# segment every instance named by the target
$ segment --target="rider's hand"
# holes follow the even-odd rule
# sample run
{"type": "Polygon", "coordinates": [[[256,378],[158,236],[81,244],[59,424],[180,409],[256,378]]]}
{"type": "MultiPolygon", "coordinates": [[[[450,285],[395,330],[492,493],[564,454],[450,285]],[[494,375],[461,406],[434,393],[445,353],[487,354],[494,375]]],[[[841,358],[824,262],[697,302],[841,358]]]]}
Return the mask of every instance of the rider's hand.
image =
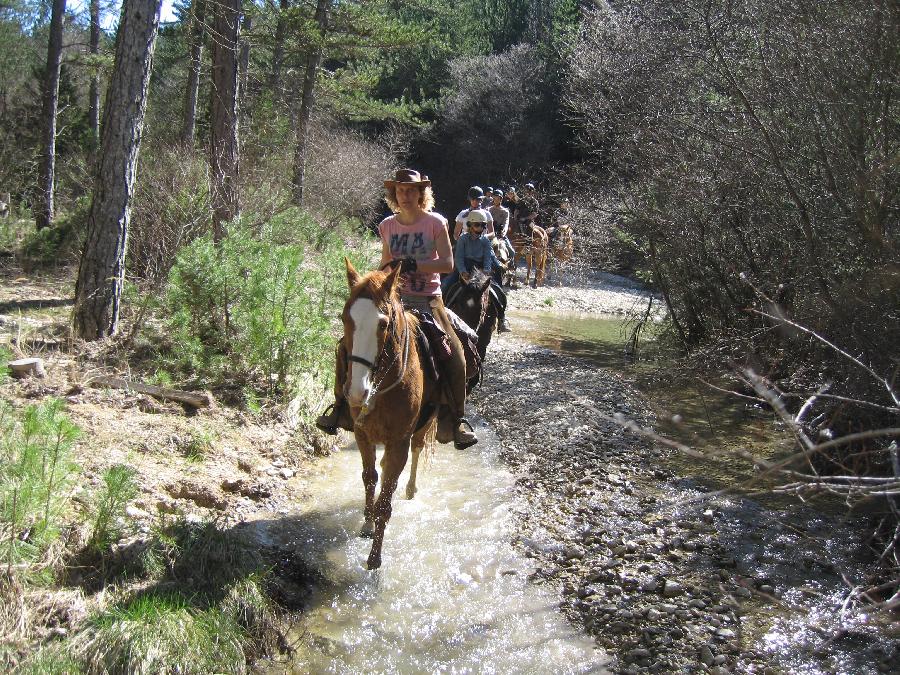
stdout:
{"type": "Polygon", "coordinates": [[[392,269],[395,269],[399,265],[401,269],[401,274],[404,274],[417,271],[417,262],[413,257],[409,256],[403,258],[394,258],[386,264],[392,269]]]}

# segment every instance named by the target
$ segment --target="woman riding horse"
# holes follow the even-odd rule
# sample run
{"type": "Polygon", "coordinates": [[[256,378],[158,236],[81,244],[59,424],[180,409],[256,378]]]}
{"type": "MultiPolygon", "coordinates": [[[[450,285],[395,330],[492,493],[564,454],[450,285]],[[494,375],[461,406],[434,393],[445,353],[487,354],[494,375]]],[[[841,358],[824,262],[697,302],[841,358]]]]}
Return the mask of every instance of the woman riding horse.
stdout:
{"type": "MultiPolygon", "coordinates": [[[[444,390],[448,409],[443,412],[437,439],[442,442],[449,442],[448,426],[452,428],[452,440],[458,449],[474,445],[478,440],[473,428],[463,415],[466,393],[466,365],[464,351],[443,304],[440,283],[440,273],[453,270],[453,256],[445,217],[433,211],[434,197],[429,179],[410,169],[401,169],[396,172],[394,179],[385,181],[386,200],[394,214],[381,222],[379,232],[382,242],[381,268],[400,266],[402,286],[400,290],[403,306],[431,315],[446,334],[452,355],[444,364],[442,378],[446,378],[444,390]]],[[[347,403],[345,389],[348,354],[343,339],[338,344],[336,364],[335,402],[315,423],[324,433],[335,434],[338,427],[353,431],[354,426],[347,403]]]]}

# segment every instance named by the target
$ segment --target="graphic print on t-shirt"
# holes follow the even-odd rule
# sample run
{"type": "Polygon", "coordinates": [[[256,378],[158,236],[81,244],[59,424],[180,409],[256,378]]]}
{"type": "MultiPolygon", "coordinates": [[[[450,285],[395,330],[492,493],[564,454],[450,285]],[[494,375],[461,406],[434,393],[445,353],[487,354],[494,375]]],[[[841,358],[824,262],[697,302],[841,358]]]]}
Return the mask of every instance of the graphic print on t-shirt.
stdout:
{"type": "MultiPolygon", "coordinates": [[[[411,233],[395,233],[390,236],[389,243],[392,258],[397,259],[411,256],[417,260],[430,260],[435,247],[434,241],[430,241],[431,247],[426,245],[424,233],[420,231],[411,233]],[[412,243],[410,246],[410,234],[412,234],[412,243]]],[[[432,274],[406,273],[408,284],[405,291],[415,293],[423,293],[431,277],[432,274]]]]}

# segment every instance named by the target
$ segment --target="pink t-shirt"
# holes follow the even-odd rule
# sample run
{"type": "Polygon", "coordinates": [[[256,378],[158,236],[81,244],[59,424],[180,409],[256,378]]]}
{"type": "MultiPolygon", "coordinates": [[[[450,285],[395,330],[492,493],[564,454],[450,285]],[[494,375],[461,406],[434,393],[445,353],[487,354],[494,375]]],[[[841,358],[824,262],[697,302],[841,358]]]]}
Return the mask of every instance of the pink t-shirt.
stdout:
{"type": "MultiPolygon", "coordinates": [[[[382,241],[387,242],[392,258],[400,258],[411,257],[418,261],[438,261],[437,242],[439,236],[447,236],[447,220],[441,215],[434,212],[427,212],[412,225],[402,225],[395,216],[390,216],[382,221],[379,226],[379,231],[382,241]]],[[[439,273],[430,273],[416,272],[407,275],[407,281],[401,289],[402,294],[425,296],[436,296],[441,294],[439,273]]]]}

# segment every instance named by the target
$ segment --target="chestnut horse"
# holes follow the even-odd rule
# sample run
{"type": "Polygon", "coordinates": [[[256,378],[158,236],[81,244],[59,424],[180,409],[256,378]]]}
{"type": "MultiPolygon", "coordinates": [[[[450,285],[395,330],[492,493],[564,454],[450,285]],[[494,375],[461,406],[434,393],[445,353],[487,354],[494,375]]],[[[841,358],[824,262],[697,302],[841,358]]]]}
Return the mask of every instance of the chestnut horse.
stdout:
{"type": "Polygon", "coordinates": [[[478,339],[477,346],[480,357],[483,363],[497,320],[497,314],[496,309],[490,298],[490,291],[491,279],[480,270],[476,269],[472,272],[467,281],[460,280],[448,293],[446,301],[446,307],[451,310],[476,332],[478,339]]]}
{"type": "Polygon", "coordinates": [[[574,251],[574,239],[571,226],[567,224],[561,224],[550,243],[550,253],[549,260],[548,279],[555,272],[557,279],[557,285],[561,285],[561,268],[573,257],[574,251]]]}
{"type": "Polygon", "coordinates": [[[528,285],[533,266],[535,270],[535,287],[542,284],[544,280],[548,249],[548,236],[545,230],[531,222],[519,224],[510,238],[515,254],[510,264],[513,282],[517,282],[517,272],[516,267],[520,257],[524,257],[527,266],[525,284],[528,285]]]}
{"type": "Polygon", "coordinates": [[[347,398],[354,421],[354,435],[361,454],[363,469],[362,476],[365,492],[364,524],[360,535],[374,537],[367,563],[367,569],[377,569],[381,564],[381,554],[385,528],[391,516],[391,500],[411,449],[413,458],[406,496],[411,499],[416,492],[415,479],[419,454],[436,429],[437,385],[422,371],[416,337],[419,321],[403,309],[398,292],[400,266],[388,272],[372,271],[362,277],[345,257],[345,262],[350,293],[342,314],[345,333],[344,340],[350,363],[346,387],[347,398]],[[376,464],[376,444],[383,444],[381,490],[376,502],[375,490],[378,479],[376,464]]]}

